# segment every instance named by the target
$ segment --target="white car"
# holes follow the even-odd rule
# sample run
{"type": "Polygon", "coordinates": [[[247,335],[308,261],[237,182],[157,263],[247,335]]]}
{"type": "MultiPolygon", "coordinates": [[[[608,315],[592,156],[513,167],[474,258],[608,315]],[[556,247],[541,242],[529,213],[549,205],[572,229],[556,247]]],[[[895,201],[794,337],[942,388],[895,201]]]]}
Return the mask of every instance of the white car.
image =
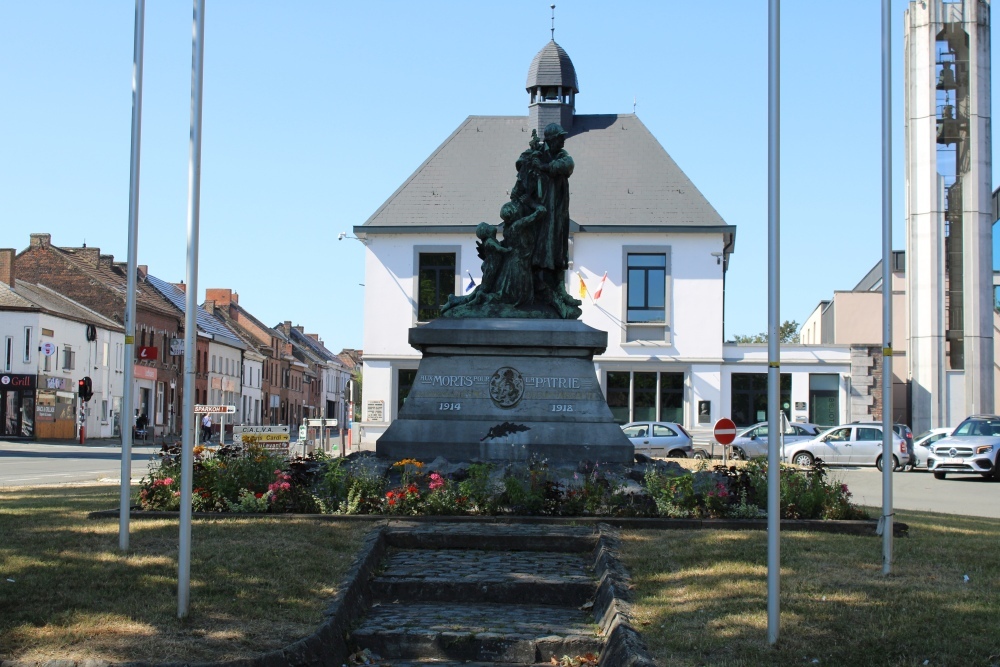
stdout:
{"type": "MultiPolygon", "coordinates": [[[[747,460],[751,458],[768,456],[768,430],[769,426],[767,422],[760,422],[738,432],[735,439],[731,445],[731,458],[738,460],[747,460]]],[[[814,424],[797,422],[786,423],[782,441],[786,443],[811,439],[817,436],[824,428],[814,424]]]]}
{"type": "Polygon", "coordinates": [[[998,453],[1000,453],[1000,416],[992,415],[975,415],[967,418],[957,427],[951,435],[934,443],[932,452],[927,461],[927,468],[933,472],[936,479],[945,479],[947,474],[978,474],[989,480],[997,478],[998,453]]]}
{"type": "MultiPolygon", "coordinates": [[[[865,422],[840,425],[829,429],[813,439],[785,444],[783,448],[783,460],[800,466],[811,466],[817,459],[828,465],[874,466],[882,470],[882,449],[883,433],[881,424],[876,422],[865,422]]],[[[908,464],[910,459],[905,440],[892,432],[893,469],[897,469],[908,464]]]]}
{"type": "Polygon", "coordinates": [[[932,447],[934,443],[950,435],[955,429],[951,427],[945,428],[935,428],[918,435],[914,438],[910,464],[911,469],[923,468],[927,469],[927,462],[933,450],[932,447]]]}
{"type": "Polygon", "coordinates": [[[642,421],[629,423],[622,426],[622,430],[635,447],[635,452],[654,457],[687,458],[692,456],[692,439],[685,429],[677,423],[669,422],[642,421]]]}

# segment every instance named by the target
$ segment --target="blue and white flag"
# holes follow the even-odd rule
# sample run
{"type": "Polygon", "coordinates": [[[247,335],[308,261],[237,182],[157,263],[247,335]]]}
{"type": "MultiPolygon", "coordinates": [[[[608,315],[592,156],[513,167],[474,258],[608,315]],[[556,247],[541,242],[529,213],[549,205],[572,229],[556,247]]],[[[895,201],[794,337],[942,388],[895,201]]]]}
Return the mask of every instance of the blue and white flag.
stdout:
{"type": "Polygon", "coordinates": [[[466,272],[469,276],[469,282],[466,286],[465,292],[467,293],[471,291],[477,286],[469,271],[466,272]]]}

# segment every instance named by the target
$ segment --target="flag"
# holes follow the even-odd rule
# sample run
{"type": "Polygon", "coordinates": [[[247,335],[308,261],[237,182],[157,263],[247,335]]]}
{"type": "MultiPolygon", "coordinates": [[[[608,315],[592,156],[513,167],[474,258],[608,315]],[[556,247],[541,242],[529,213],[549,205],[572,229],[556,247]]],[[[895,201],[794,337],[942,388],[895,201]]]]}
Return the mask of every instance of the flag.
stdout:
{"type": "Polygon", "coordinates": [[[470,292],[472,290],[477,286],[469,271],[466,272],[469,276],[469,283],[467,284],[465,289],[466,293],[470,292]]]}
{"type": "Polygon", "coordinates": [[[607,272],[605,272],[599,284],[598,288],[594,294],[593,298],[595,301],[599,299],[602,293],[603,287],[605,283],[607,276],[607,272]]]}
{"type": "Polygon", "coordinates": [[[581,300],[587,296],[587,288],[583,277],[581,272],[577,271],[580,283],[579,289],[579,293],[581,300]]]}

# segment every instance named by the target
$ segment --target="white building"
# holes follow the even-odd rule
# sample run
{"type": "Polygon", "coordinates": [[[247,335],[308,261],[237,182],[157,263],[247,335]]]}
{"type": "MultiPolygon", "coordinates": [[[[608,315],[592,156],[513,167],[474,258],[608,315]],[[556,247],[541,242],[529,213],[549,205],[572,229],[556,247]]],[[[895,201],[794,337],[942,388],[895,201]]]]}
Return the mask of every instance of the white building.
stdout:
{"type": "MultiPolygon", "coordinates": [[[[581,321],[608,334],[608,348],[595,361],[604,393],[618,422],[652,418],[679,422],[692,429],[706,428],[725,415],[747,425],[760,420],[766,402],[767,349],[723,344],[724,277],[735,248],[736,228],[726,223],[634,114],[576,115],[577,74],[566,52],[552,40],[535,56],[528,73],[529,114],[516,117],[470,116],[365,223],[353,229],[365,245],[364,402],[358,425],[363,444],[372,445],[396,416],[416,373],[420,355],[407,342],[409,329],[433,318],[449,293],[464,294],[467,283],[481,279],[474,232],[477,222],[500,223],[499,211],[516,179],[514,163],[535,130],[540,137],[546,124],[559,121],[569,133],[565,146],[576,166],[570,180],[570,269],[566,274],[566,291],[579,296],[581,279],[586,285],[581,321]]],[[[818,401],[824,422],[837,423],[844,419],[851,356],[847,347],[790,347],[783,352],[784,393],[789,418],[810,418],[818,401]]]]}
{"type": "Polygon", "coordinates": [[[3,359],[0,365],[0,438],[54,438],[65,439],[77,437],[81,419],[88,437],[110,437],[115,435],[120,413],[124,370],[124,330],[120,325],[44,286],[15,281],[13,286],[0,280],[0,339],[3,343],[3,359]],[[89,378],[92,397],[86,404],[79,398],[79,384],[85,378],[89,378]]]}

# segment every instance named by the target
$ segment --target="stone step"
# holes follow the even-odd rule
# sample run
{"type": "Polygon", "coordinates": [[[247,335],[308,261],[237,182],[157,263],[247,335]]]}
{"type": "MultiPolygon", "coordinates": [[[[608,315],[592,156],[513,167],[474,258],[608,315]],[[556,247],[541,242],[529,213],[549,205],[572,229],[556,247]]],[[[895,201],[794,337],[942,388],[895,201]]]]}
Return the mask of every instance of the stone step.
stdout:
{"type": "Polygon", "coordinates": [[[579,607],[594,597],[597,585],[589,555],[559,552],[488,551],[472,549],[404,550],[392,549],[383,563],[380,574],[372,580],[372,592],[375,599],[418,601],[471,601],[516,604],[528,599],[537,604],[579,607]]]}
{"type": "Polygon", "coordinates": [[[532,604],[507,605],[486,603],[478,604],[406,602],[375,604],[353,633],[353,641],[360,649],[367,649],[396,664],[395,659],[437,658],[442,660],[529,664],[549,661],[553,657],[599,654],[603,644],[599,629],[586,612],[571,608],[532,604]]]}
{"type": "Polygon", "coordinates": [[[469,549],[515,551],[572,552],[585,552],[593,550],[597,545],[600,534],[596,527],[554,525],[548,524],[463,523],[459,521],[420,522],[400,520],[392,523],[385,532],[388,545],[401,548],[416,549],[469,549]]]}

